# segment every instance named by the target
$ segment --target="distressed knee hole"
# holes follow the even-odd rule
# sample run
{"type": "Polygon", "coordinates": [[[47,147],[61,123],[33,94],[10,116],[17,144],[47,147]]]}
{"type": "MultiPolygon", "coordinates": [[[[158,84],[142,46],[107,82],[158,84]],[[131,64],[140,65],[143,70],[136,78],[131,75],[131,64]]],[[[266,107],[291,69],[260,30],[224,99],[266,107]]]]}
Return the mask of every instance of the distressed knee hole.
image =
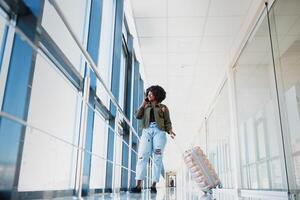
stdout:
{"type": "Polygon", "coordinates": [[[156,149],[155,152],[156,155],[161,155],[161,149],[156,149]]]}

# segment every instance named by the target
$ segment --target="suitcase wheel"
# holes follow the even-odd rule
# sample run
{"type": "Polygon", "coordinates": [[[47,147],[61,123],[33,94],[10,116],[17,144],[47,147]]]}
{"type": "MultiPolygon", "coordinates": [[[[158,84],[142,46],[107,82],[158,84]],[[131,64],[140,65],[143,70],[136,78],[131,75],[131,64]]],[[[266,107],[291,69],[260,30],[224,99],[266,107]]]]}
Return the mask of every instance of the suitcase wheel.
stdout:
{"type": "Polygon", "coordinates": [[[219,189],[223,188],[222,184],[220,182],[217,186],[219,189]]]}

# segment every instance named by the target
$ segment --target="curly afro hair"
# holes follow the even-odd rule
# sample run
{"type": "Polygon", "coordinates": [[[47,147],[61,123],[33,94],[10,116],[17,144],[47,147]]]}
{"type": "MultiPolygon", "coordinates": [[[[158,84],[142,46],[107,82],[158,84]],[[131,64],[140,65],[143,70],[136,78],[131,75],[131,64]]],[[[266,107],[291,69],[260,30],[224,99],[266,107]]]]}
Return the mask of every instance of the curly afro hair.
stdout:
{"type": "Polygon", "coordinates": [[[157,102],[160,103],[166,98],[166,94],[165,90],[160,86],[158,85],[152,85],[154,86],[149,86],[151,87],[147,88],[146,93],[146,97],[150,91],[151,91],[153,95],[154,95],[157,102]]]}

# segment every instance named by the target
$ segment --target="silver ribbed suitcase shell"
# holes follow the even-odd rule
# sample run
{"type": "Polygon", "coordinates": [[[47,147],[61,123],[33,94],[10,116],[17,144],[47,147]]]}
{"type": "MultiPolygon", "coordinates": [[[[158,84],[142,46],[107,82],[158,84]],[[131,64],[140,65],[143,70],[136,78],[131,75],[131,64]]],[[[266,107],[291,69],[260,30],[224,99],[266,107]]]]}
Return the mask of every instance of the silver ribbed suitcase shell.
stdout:
{"type": "Polygon", "coordinates": [[[203,192],[207,192],[214,188],[218,187],[217,186],[221,187],[221,182],[212,165],[207,158],[207,156],[205,155],[200,147],[197,146],[184,152],[183,157],[184,155],[184,161],[189,170],[190,170],[192,177],[203,192]]]}

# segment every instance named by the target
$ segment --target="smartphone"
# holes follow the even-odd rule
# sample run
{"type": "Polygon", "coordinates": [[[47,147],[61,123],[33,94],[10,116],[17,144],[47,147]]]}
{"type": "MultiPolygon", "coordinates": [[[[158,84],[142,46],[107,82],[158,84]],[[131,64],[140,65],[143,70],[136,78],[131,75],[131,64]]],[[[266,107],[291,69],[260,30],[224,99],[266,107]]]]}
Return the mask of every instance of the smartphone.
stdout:
{"type": "Polygon", "coordinates": [[[144,92],[145,100],[147,102],[149,102],[149,100],[147,96],[146,92],[144,92]]]}

